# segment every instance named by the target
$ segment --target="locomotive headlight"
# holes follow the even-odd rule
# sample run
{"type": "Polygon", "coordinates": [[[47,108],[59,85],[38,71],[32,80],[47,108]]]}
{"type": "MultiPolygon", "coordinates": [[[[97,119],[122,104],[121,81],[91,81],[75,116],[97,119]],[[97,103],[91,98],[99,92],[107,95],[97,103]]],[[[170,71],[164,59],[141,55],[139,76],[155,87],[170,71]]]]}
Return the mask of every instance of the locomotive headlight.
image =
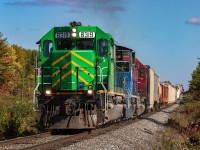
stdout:
{"type": "Polygon", "coordinates": [[[72,28],[72,32],[76,32],[76,28],[72,28]]]}
{"type": "Polygon", "coordinates": [[[47,96],[51,96],[52,94],[51,90],[47,89],[45,91],[45,95],[47,96]]]}
{"type": "Polygon", "coordinates": [[[72,37],[76,37],[77,34],[76,33],[72,33],[72,37]]]}
{"type": "Polygon", "coordinates": [[[90,89],[86,92],[90,95],[94,94],[93,93],[93,90],[91,89],[90,89]]]}

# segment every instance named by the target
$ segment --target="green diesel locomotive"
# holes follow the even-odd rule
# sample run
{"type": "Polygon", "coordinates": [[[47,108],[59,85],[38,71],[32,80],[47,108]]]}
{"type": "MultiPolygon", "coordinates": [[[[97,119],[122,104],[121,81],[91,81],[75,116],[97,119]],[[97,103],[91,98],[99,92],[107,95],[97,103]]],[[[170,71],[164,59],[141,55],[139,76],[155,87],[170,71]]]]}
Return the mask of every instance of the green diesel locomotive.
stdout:
{"type": "Polygon", "coordinates": [[[144,106],[138,97],[133,95],[133,91],[132,87],[133,82],[132,73],[135,54],[133,50],[120,46],[115,46],[114,39],[110,34],[103,32],[99,27],[93,26],[82,26],[80,22],[71,22],[70,26],[58,27],[54,27],[41,38],[37,43],[39,46],[39,50],[36,69],[36,83],[34,93],[34,108],[37,112],[36,120],[45,127],[51,129],[92,129],[99,125],[112,121],[127,117],[131,117],[144,112],[144,106]],[[121,54],[122,60],[117,58],[116,53],[121,54]]]}

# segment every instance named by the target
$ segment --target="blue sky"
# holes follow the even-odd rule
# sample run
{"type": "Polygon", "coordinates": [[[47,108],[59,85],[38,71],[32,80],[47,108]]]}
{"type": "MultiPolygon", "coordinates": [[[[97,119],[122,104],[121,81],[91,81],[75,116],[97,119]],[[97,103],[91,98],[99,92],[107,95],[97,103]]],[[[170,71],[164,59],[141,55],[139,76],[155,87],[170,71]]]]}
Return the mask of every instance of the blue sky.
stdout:
{"type": "Polygon", "coordinates": [[[192,71],[196,68],[200,54],[200,0],[0,0],[0,31],[8,40],[10,44],[16,44],[25,48],[32,49],[37,49],[37,45],[35,43],[50,29],[55,26],[68,26],[70,21],[80,21],[85,25],[95,25],[114,36],[116,42],[121,45],[129,47],[135,50],[137,56],[143,63],[151,66],[160,77],[161,81],[170,80],[173,84],[182,83],[185,89],[188,90],[188,80],[190,80],[192,71]]]}

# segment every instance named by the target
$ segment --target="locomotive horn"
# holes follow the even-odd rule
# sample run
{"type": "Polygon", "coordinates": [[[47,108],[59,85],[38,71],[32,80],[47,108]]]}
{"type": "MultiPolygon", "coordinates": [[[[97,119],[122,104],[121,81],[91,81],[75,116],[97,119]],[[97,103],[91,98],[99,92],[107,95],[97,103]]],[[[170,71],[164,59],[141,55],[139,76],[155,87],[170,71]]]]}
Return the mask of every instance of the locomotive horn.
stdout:
{"type": "Polygon", "coordinates": [[[74,22],[70,22],[70,26],[74,27],[75,26],[81,26],[82,25],[81,22],[72,21],[74,22]]]}

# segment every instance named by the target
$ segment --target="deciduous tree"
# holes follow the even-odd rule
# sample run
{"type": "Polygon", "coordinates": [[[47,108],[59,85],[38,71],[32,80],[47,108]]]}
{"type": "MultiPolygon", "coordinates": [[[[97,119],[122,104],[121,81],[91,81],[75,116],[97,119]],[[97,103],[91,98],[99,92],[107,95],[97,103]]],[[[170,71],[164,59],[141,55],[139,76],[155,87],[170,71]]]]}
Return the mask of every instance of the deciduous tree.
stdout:
{"type": "Polygon", "coordinates": [[[15,66],[17,65],[15,61],[16,58],[15,51],[12,47],[10,47],[8,43],[6,38],[3,38],[3,35],[0,31],[0,91],[3,92],[9,92],[11,91],[13,86],[13,81],[12,83],[13,77],[14,77],[16,72],[15,71],[15,66]]]}

